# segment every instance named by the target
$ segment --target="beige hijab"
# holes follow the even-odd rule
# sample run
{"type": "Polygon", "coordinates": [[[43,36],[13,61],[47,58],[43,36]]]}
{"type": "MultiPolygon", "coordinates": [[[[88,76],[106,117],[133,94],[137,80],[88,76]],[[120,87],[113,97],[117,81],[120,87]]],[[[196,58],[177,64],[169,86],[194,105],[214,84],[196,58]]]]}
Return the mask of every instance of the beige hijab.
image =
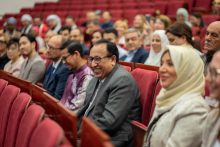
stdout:
{"type": "Polygon", "coordinates": [[[187,45],[179,46],[167,45],[164,50],[164,51],[169,50],[172,62],[173,62],[175,70],[177,75],[177,79],[166,89],[162,88],[156,99],[156,104],[157,108],[168,106],[171,104],[183,95],[189,92],[205,94],[205,79],[203,74],[204,68],[203,62],[202,61],[200,57],[197,53],[191,46],[187,45]]]}

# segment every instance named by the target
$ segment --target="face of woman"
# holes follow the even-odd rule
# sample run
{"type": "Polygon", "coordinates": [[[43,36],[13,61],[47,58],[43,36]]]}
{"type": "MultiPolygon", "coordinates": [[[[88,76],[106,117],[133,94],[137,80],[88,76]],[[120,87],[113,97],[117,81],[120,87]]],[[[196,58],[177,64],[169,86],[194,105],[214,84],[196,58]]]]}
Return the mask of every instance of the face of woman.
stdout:
{"type": "Polygon", "coordinates": [[[142,19],[141,20],[141,16],[137,16],[139,15],[135,16],[133,24],[134,28],[140,28],[143,24],[144,23],[142,19]]]}
{"type": "Polygon", "coordinates": [[[154,34],[152,40],[151,45],[152,43],[152,47],[155,53],[159,53],[161,50],[161,40],[159,35],[158,34],[154,34]]]}
{"type": "Polygon", "coordinates": [[[190,18],[190,23],[194,26],[198,26],[198,24],[200,21],[201,20],[195,17],[196,16],[191,15],[190,18]]]}
{"type": "Polygon", "coordinates": [[[161,86],[166,89],[177,79],[177,75],[172,61],[169,53],[168,52],[164,54],[161,59],[161,65],[159,71],[159,72],[161,76],[161,82],[162,80],[161,84],[162,82],[161,86]]]}
{"type": "Polygon", "coordinates": [[[53,33],[49,32],[45,35],[44,43],[45,42],[46,45],[53,36],[53,33]]]}
{"type": "Polygon", "coordinates": [[[7,48],[7,55],[9,59],[14,60],[18,58],[21,53],[20,48],[19,50],[18,44],[13,44],[8,47],[10,48],[7,48]]]}
{"type": "Polygon", "coordinates": [[[101,33],[99,32],[95,32],[92,37],[92,41],[91,39],[93,46],[98,40],[102,39],[101,33]]]}
{"type": "Polygon", "coordinates": [[[154,29],[157,30],[165,30],[165,25],[160,19],[156,19],[155,23],[154,24],[154,29]]]}
{"type": "Polygon", "coordinates": [[[184,36],[180,37],[174,35],[168,32],[167,35],[168,41],[169,39],[169,44],[172,45],[182,45],[186,43],[185,38],[184,40],[184,36]]]}
{"type": "Polygon", "coordinates": [[[125,30],[123,24],[118,24],[116,28],[117,31],[119,36],[123,36],[125,32],[125,30]]]}
{"type": "Polygon", "coordinates": [[[181,13],[176,17],[178,17],[178,21],[183,22],[185,21],[185,18],[183,14],[181,13]]]}

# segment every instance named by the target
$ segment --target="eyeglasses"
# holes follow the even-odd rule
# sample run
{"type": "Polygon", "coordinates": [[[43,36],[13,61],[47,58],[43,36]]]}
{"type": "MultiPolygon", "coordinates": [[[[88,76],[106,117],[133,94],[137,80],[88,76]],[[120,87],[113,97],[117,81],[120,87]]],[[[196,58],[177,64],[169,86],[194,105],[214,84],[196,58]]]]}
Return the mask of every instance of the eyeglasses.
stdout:
{"type": "Polygon", "coordinates": [[[50,49],[54,50],[57,49],[61,49],[59,48],[55,48],[51,46],[47,45],[46,44],[46,49],[50,48],[50,49]]]}
{"type": "Polygon", "coordinates": [[[0,40],[0,44],[5,43],[7,42],[5,41],[0,40]]]}
{"type": "Polygon", "coordinates": [[[113,56],[106,56],[102,57],[96,56],[95,57],[91,57],[87,58],[87,61],[90,65],[94,59],[94,61],[97,65],[98,64],[101,62],[101,59],[108,57],[106,58],[111,57],[113,56]]]}
{"type": "Polygon", "coordinates": [[[65,62],[67,62],[66,59],[71,55],[73,54],[70,54],[66,56],[63,56],[61,60],[65,62]]]}
{"type": "Polygon", "coordinates": [[[208,75],[210,75],[211,79],[211,80],[215,80],[218,74],[219,76],[220,74],[220,69],[212,68],[208,67],[208,75]]]}

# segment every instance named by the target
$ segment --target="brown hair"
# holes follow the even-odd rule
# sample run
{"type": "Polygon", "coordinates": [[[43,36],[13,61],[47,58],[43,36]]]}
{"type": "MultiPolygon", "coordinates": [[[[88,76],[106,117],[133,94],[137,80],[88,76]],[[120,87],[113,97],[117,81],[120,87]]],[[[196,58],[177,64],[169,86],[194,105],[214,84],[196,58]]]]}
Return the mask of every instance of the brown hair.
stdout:
{"type": "Polygon", "coordinates": [[[156,17],[156,20],[159,19],[163,22],[165,26],[165,29],[166,31],[171,24],[171,22],[170,18],[164,15],[158,15],[160,16],[156,17]]]}
{"type": "MultiPolygon", "coordinates": [[[[138,14],[134,17],[139,16],[140,16],[143,22],[143,25],[141,27],[141,34],[143,32],[144,28],[144,24],[146,20],[144,15],[140,14],[138,14]]],[[[132,26],[134,29],[133,25],[132,26]]]]}
{"type": "Polygon", "coordinates": [[[191,28],[186,24],[183,22],[176,22],[168,28],[166,32],[166,34],[169,33],[173,34],[175,36],[180,37],[185,36],[188,43],[190,44],[196,49],[200,51],[201,51],[200,45],[199,42],[192,40],[192,36],[193,37],[191,28]]]}

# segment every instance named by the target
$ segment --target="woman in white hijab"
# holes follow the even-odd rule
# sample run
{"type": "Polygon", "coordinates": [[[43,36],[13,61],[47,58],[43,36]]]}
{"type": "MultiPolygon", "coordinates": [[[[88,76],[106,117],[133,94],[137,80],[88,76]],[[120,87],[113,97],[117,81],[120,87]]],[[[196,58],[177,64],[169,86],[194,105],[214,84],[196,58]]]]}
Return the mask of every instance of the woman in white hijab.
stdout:
{"type": "Polygon", "coordinates": [[[208,105],[202,96],[205,94],[205,78],[203,74],[204,66],[202,61],[200,57],[195,50],[189,47],[183,46],[177,46],[167,45],[163,54],[161,58],[161,66],[159,70],[161,76],[161,80],[160,80],[162,88],[160,92],[156,98],[156,105],[153,116],[149,125],[146,133],[144,139],[144,147],[200,147],[202,142],[202,130],[204,126],[204,123],[210,109],[208,105]]]}
{"type": "Polygon", "coordinates": [[[50,31],[51,29],[54,33],[58,33],[61,28],[62,25],[61,24],[60,17],[56,16],[58,15],[53,14],[51,16],[50,14],[47,18],[48,27],[50,28],[50,31]]]}
{"type": "Polygon", "coordinates": [[[28,34],[33,26],[33,24],[32,17],[28,14],[24,14],[21,18],[21,20],[23,28],[21,29],[21,33],[28,34]]]}
{"type": "Polygon", "coordinates": [[[155,66],[160,66],[160,62],[161,56],[165,47],[165,45],[169,45],[169,42],[165,33],[167,32],[164,30],[156,30],[153,34],[152,36],[151,47],[150,53],[148,58],[147,59],[144,64],[155,66]]]}

